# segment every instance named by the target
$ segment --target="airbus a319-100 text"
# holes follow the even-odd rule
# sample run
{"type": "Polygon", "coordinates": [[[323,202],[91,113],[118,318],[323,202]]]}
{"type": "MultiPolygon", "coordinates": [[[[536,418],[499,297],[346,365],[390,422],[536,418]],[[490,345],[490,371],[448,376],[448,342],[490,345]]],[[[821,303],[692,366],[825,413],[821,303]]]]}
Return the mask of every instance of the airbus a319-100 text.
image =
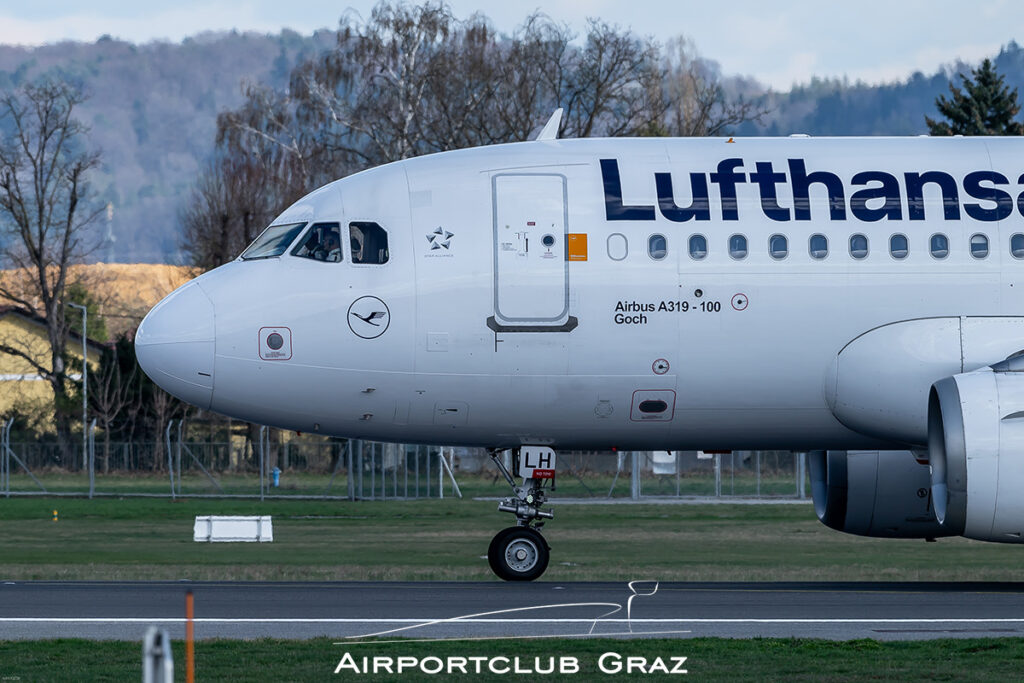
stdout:
{"type": "Polygon", "coordinates": [[[809,452],[812,489],[818,518],[834,529],[870,536],[925,538],[958,535],[998,542],[1024,542],[1024,151],[1024,138],[556,139],[551,124],[533,141],[428,155],[389,164],[330,183],[291,205],[236,259],[178,288],[147,315],[135,338],[139,362],[156,384],[191,404],[244,420],[302,432],[396,442],[478,446],[514,453],[512,472],[495,456],[513,491],[499,506],[518,522],[494,536],[488,555],[493,570],[504,579],[534,579],[546,569],[550,550],[539,529],[552,514],[544,506],[559,449],[784,449],[809,452]]]}

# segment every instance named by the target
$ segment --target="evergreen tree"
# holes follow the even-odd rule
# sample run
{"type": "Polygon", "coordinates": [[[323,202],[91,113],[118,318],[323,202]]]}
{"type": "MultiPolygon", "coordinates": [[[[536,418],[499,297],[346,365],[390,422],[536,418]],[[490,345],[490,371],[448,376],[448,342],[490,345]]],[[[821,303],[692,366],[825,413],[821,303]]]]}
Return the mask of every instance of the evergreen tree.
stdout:
{"type": "Polygon", "coordinates": [[[1017,88],[1011,90],[1004,83],[1003,76],[997,73],[990,59],[986,58],[977,69],[972,70],[971,79],[960,74],[963,90],[950,83],[949,88],[952,99],[940,95],[936,100],[936,108],[948,121],[937,121],[925,116],[931,135],[1024,135],[1024,124],[1014,120],[1021,107],[1017,100],[1017,88]]]}

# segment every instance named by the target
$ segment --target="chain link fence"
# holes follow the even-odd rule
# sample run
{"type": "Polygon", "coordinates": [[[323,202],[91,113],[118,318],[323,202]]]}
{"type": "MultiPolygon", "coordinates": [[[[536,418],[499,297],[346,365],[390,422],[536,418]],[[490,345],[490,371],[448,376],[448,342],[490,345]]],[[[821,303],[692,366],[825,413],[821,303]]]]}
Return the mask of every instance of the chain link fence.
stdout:
{"type": "MultiPolygon", "coordinates": [[[[7,427],[0,435],[0,495],[54,495],[271,498],[288,497],[359,500],[404,500],[446,497],[506,497],[509,487],[484,449],[370,442],[313,437],[283,439],[260,427],[254,438],[228,441],[185,441],[180,423],[170,423],[162,443],[105,443],[94,438],[94,432],[77,444],[10,443],[7,427]]],[[[561,498],[624,498],[654,500],[661,498],[804,498],[808,489],[805,454],[780,451],[737,451],[722,453],[648,451],[644,452],[559,452],[554,494],[561,498]]],[[[510,454],[504,453],[505,465],[511,468],[510,454]]]]}

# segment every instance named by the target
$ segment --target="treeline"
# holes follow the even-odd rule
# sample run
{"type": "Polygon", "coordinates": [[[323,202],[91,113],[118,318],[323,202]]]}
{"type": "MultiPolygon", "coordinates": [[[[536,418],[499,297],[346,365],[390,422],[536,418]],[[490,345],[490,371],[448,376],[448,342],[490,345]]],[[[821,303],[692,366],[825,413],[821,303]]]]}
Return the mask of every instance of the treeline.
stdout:
{"type": "Polygon", "coordinates": [[[443,3],[415,5],[379,3],[365,23],[350,21],[340,26],[333,49],[300,63],[291,73],[287,87],[249,85],[243,105],[218,116],[215,154],[185,206],[183,247],[197,266],[209,269],[235,257],[282,209],[309,190],[337,178],[387,162],[440,151],[528,139],[557,107],[565,110],[558,130],[561,137],[660,135],[701,136],[720,134],[741,123],[759,118],[764,111],[741,94],[729,92],[715,72],[675,40],[664,47],[624,29],[593,20],[578,41],[571,30],[540,14],[531,15],[509,36],[498,34],[482,14],[459,21],[443,3]]]}
{"type": "Polygon", "coordinates": [[[293,65],[331,46],[334,32],[326,30],[309,37],[286,30],[271,36],[235,33],[202,34],[179,43],[156,42],[138,45],[106,37],[92,43],[65,42],[33,48],[0,45],[0,92],[8,92],[47,76],[73,84],[85,97],[76,112],[87,129],[90,148],[102,152],[102,163],[92,178],[99,203],[113,207],[109,222],[106,215],[93,228],[102,240],[90,257],[92,261],[143,262],[180,262],[178,212],[211,149],[218,111],[238,106],[243,100],[241,84],[244,79],[274,85],[285,85],[293,65]]]}
{"type": "MultiPolygon", "coordinates": [[[[976,65],[957,61],[940,68],[933,74],[915,73],[905,80],[879,85],[872,85],[839,79],[815,79],[784,93],[765,93],[755,101],[770,112],[758,123],[747,123],[738,127],[736,132],[742,135],[785,135],[800,133],[822,136],[881,135],[916,135],[929,133],[924,116],[934,116],[936,98],[949,94],[949,84],[959,85],[961,74],[969,74],[976,65]]],[[[1010,87],[1017,88],[1024,84],[1024,49],[1012,40],[991,59],[992,65],[1010,87]]]]}
{"type": "Polygon", "coordinates": [[[0,296],[3,324],[0,334],[0,353],[6,369],[5,388],[15,395],[0,417],[14,426],[9,441],[55,442],[48,465],[73,468],[83,461],[77,445],[89,422],[98,422],[102,444],[101,466],[106,469],[113,440],[157,443],[141,466],[160,469],[164,462],[164,430],[172,418],[189,415],[212,426],[218,419],[185,406],[152,383],[139,369],[130,335],[121,334],[111,345],[97,344],[97,339],[106,336],[104,320],[96,316],[97,306],[82,268],[77,268],[98,245],[93,227],[105,212],[92,181],[104,159],[88,142],[88,129],[78,116],[85,97],[71,80],[49,75],[0,92],[0,296]],[[85,366],[86,349],[77,352],[86,329],[92,356],[100,354],[87,373],[85,366]]]}
{"type": "MultiPolygon", "coordinates": [[[[196,177],[212,159],[219,112],[237,109],[250,99],[239,85],[244,81],[268,92],[281,92],[289,86],[295,66],[321,61],[321,76],[327,77],[346,60],[339,60],[339,31],[325,30],[308,37],[287,30],[272,36],[239,33],[203,34],[176,44],[160,42],[136,45],[106,37],[90,44],[67,42],[34,48],[0,46],[0,91],[16,87],[45,73],[60,73],[74,79],[89,98],[81,106],[82,121],[90,127],[90,141],[103,152],[103,164],[94,180],[100,200],[113,206],[113,217],[94,226],[105,242],[90,258],[94,260],[177,262],[189,257],[180,252],[182,223],[178,213],[186,205],[196,177]],[[332,64],[323,60],[334,53],[332,64]]],[[[669,62],[698,64],[706,82],[716,82],[730,101],[739,96],[767,112],[763,117],[729,126],[725,132],[746,135],[785,135],[802,132],[817,135],[910,135],[927,133],[923,117],[934,110],[935,97],[945,94],[951,78],[973,65],[954,63],[929,74],[918,73],[903,81],[878,86],[819,78],[786,92],[771,92],[755,81],[721,73],[715,62],[691,52],[683,41],[655,47],[669,62]]],[[[470,60],[452,62],[449,67],[500,76],[509,65],[506,55],[496,64],[471,60],[472,51],[490,61],[495,44],[508,44],[482,19],[471,22],[488,30],[456,32],[465,42],[456,47],[470,60]]],[[[994,59],[995,66],[1012,87],[1024,83],[1024,50],[1011,42],[994,59]]],[[[582,44],[586,36],[577,36],[567,52],[559,52],[560,40],[547,43],[552,49],[547,75],[566,74],[562,60],[582,44]]],[[[519,94],[518,88],[546,75],[531,65],[518,84],[502,83],[479,94],[519,94]]],[[[524,132],[524,117],[540,100],[524,102],[507,124],[509,131],[524,132]]],[[[486,136],[468,126],[468,132],[455,131],[455,140],[491,139],[498,130],[491,126],[486,136]]],[[[586,128],[583,120],[567,118],[565,135],[586,128]]],[[[341,31],[359,34],[367,29],[346,18],[341,31]]],[[[538,107],[529,126],[539,125],[551,112],[538,107]]],[[[564,33],[564,27],[554,24],[554,31],[564,33]]],[[[568,82],[550,84],[564,89],[568,82]]]]}

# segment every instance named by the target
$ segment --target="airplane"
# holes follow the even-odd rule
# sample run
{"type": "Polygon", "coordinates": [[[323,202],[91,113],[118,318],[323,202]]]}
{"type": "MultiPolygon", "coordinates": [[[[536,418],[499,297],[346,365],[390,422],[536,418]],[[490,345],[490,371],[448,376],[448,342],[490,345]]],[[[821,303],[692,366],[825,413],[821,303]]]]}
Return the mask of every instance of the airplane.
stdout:
{"type": "Polygon", "coordinates": [[[558,111],[534,140],[415,157],[364,171],[320,187],[289,207],[236,259],[183,285],[154,307],[138,329],[135,346],[143,371],[168,392],[200,408],[283,429],[357,439],[486,447],[513,491],[498,507],[517,519],[491,541],[487,557],[496,575],[507,580],[532,580],[544,574],[551,552],[540,528],[553,517],[546,504],[559,450],[782,449],[808,453],[816,516],[833,529],[868,536],[928,539],[952,535],[1011,544],[1024,542],[1024,294],[1024,139],[994,137],[557,139],[558,111]],[[341,234],[344,252],[330,262],[314,246],[321,236],[341,234]],[[511,450],[511,471],[497,456],[511,450]]]}

